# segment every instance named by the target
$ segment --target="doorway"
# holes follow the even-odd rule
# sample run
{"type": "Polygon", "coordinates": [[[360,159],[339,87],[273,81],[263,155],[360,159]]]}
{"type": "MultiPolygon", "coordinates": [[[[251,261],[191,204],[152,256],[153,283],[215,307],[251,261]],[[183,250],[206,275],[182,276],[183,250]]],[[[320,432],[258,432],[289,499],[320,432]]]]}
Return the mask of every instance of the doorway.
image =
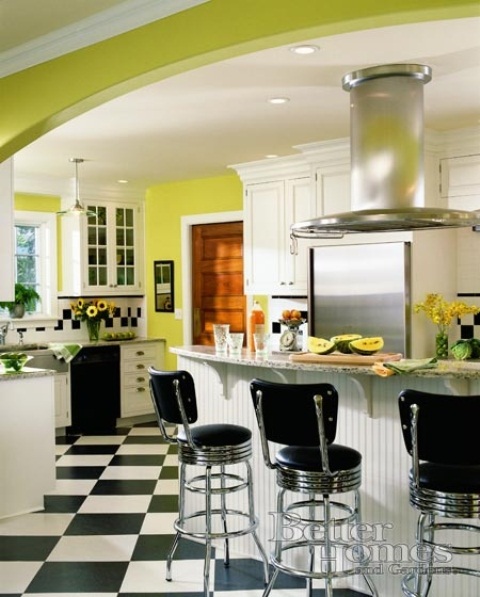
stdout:
{"type": "Polygon", "coordinates": [[[183,320],[183,345],[187,346],[193,344],[193,316],[192,297],[193,293],[192,280],[192,230],[193,226],[202,224],[238,222],[243,222],[243,210],[229,211],[197,214],[182,216],[181,221],[182,265],[182,295],[181,300],[183,308],[175,315],[183,320]]]}
{"type": "Polygon", "coordinates": [[[229,323],[231,332],[245,332],[246,321],[245,317],[246,299],[243,289],[243,222],[199,224],[192,226],[192,276],[193,344],[213,345],[213,323],[229,323]]]}

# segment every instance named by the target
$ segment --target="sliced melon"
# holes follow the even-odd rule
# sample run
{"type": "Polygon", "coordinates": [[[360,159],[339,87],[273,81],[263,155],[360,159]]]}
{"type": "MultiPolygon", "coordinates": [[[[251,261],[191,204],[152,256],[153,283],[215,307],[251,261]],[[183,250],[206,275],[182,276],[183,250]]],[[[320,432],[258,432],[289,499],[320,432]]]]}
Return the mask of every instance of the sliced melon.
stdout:
{"type": "Polygon", "coordinates": [[[382,337],[368,337],[354,340],[350,342],[350,349],[355,353],[359,355],[365,355],[365,356],[374,354],[383,348],[384,342],[382,337]]]}
{"type": "Polygon", "coordinates": [[[326,339],[309,336],[307,340],[307,348],[309,352],[316,354],[323,355],[331,353],[335,350],[335,343],[331,341],[326,339]]]}
{"type": "Polygon", "coordinates": [[[351,354],[352,350],[350,347],[350,342],[362,338],[361,334],[345,334],[339,335],[330,338],[330,342],[334,342],[338,351],[345,354],[351,354]]]}

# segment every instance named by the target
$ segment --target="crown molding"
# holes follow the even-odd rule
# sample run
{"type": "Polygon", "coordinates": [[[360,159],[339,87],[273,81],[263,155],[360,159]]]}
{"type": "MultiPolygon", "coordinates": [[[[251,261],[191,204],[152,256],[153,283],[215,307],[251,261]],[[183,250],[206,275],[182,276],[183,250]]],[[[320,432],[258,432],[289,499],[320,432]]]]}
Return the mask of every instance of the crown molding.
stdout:
{"type": "Polygon", "coordinates": [[[25,69],[53,59],[70,52],[80,49],[172,15],[209,1],[211,0],[126,0],[125,2],[67,26],[6,51],[0,54],[0,77],[4,77],[25,69]]]}

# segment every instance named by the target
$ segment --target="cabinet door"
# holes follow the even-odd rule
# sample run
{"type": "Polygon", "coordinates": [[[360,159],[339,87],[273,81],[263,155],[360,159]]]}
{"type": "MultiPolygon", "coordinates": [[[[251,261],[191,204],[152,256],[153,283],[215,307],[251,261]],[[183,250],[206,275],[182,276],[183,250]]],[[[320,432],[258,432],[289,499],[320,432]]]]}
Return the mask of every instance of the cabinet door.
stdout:
{"type": "Polygon", "coordinates": [[[318,167],[315,172],[316,184],[316,216],[347,212],[351,211],[351,185],[350,162],[343,164],[318,167]]]}
{"type": "Polygon", "coordinates": [[[285,259],[285,275],[280,284],[285,288],[280,294],[307,295],[308,250],[308,241],[301,239],[294,241],[290,238],[290,226],[295,223],[311,219],[315,214],[312,214],[311,189],[311,182],[309,177],[296,179],[288,180],[286,184],[286,198],[285,202],[286,216],[286,228],[284,237],[286,245],[284,249],[285,259]]]}
{"type": "Polygon", "coordinates": [[[56,373],[54,381],[55,407],[55,428],[71,426],[71,401],[69,379],[69,373],[56,373]]]}
{"type": "Polygon", "coordinates": [[[279,291],[281,279],[285,269],[283,257],[285,242],[284,236],[285,226],[285,185],[284,181],[269,182],[247,185],[245,193],[244,248],[245,257],[244,270],[244,287],[246,293],[268,294],[279,291]]]}
{"type": "Polygon", "coordinates": [[[98,204],[87,207],[97,215],[87,218],[87,248],[86,271],[87,289],[96,293],[101,292],[105,294],[111,293],[139,291],[141,287],[140,276],[141,268],[137,260],[137,238],[140,224],[137,217],[137,206],[109,206],[98,204]]]}
{"type": "Polygon", "coordinates": [[[441,197],[463,197],[467,196],[476,197],[480,196],[480,155],[472,155],[468,156],[449,158],[441,160],[441,197]]]}
{"type": "Polygon", "coordinates": [[[143,209],[141,204],[111,204],[104,202],[90,202],[85,206],[96,215],[85,218],[65,218],[62,223],[64,287],[62,292],[74,295],[93,295],[138,294],[143,292],[143,249],[141,245],[143,238],[143,209]]]}

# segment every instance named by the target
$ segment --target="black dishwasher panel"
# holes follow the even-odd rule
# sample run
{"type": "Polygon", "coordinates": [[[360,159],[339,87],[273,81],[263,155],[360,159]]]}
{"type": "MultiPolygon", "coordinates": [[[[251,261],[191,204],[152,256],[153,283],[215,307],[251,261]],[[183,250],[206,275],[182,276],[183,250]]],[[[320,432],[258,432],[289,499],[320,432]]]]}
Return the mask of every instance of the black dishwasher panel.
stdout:
{"type": "Polygon", "coordinates": [[[116,420],[120,413],[120,348],[116,345],[83,347],[71,363],[72,425],[68,428],[69,433],[92,434],[101,434],[114,432],[116,427],[116,420]]]}

